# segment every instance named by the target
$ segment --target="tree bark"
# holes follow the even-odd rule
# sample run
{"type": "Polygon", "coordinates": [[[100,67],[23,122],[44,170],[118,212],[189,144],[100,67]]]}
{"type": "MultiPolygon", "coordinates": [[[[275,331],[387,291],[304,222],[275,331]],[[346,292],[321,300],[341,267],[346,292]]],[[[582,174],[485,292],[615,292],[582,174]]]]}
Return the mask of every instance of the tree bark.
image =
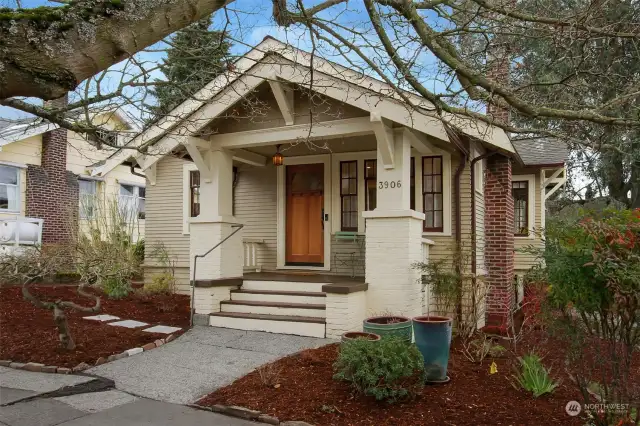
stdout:
{"type": "Polygon", "coordinates": [[[5,19],[0,22],[0,38],[2,46],[0,50],[0,99],[18,96],[32,96],[47,100],[56,99],[75,89],[80,82],[157,42],[175,31],[211,14],[233,0],[102,0],[98,2],[79,1],[68,6],[47,8],[45,12],[15,12],[16,20],[5,19]]]}
{"type": "Polygon", "coordinates": [[[56,305],[53,310],[54,316],[54,321],[58,329],[59,333],[59,338],[61,347],[67,350],[74,350],[76,346],[74,341],[71,335],[66,315],[63,309],[60,308],[56,305]]]}

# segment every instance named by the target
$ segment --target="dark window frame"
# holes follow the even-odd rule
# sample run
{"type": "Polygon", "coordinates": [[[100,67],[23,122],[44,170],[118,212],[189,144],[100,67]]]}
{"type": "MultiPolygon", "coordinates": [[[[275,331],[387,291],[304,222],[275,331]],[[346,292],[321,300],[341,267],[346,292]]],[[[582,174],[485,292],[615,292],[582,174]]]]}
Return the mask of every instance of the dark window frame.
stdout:
{"type": "Polygon", "coordinates": [[[441,154],[436,156],[422,156],[422,194],[423,212],[425,215],[425,219],[423,223],[423,232],[444,232],[444,175],[444,158],[441,154]],[[433,204],[434,208],[431,210],[433,219],[435,225],[435,212],[441,212],[442,217],[440,226],[427,226],[427,222],[426,217],[427,213],[426,204],[426,195],[433,195],[434,200],[433,204]],[[425,177],[435,177],[440,176],[440,190],[436,191],[432,182],[432,190],[426,192],[425,177]],[[432,170],[434,169],[433,164],[434,159],[440,159],[440,172],[436,173],[426,174],[426,169],[425,164],[429,159],[432,163],[432,170]],[[435,195],[441,194],[441,209],[435,209],[435,195]]]}
{"type": "MultiPolygon", "coordinates": [[[[530,203],[529,196],[529,180],[519,180],[517,181],[512,181],[512,196],[514,200],[514,236],[523,237],[529,237],[529,204],[530,203]],[[517,193],[524,194],[523,200],[525,204],[523,208],[517,207],[516,198],[517,193]],[[518,223],[518,217],[523,217],[518,215],[519,211],[524,213],[524,223],[518,223]],[[518,188],[514,188],[514,184],[518,184],[518,188]],[[524,186],[520,188],[520,184],[524,184],[524,186]]],[[[518,199],[522,199],[521,195],[518,199]]]]}
{"type": "Polygon", "coordinates": [[[197,190],[199,196],[200,184],[200,174],[199,170],[191,170],[189,173],[189,193],[190,217],[195,217],[199,216],[200,212],[200,206],[199,197],[197,203],[194,202],[194,196],[197,190]],[[197,176],[197,179],[194,178],[197,176]]]}
{"type": "Polygon", "coordinates": [[[410,208],[411,210],[415,210],[416,195],[415,184],[415,157],[411,157],[410,162],[410,208]]]}
{"type": "MultiPolygon", "coordinates": [[[[358,232],[358,173],[357,160],[351,160],[349,161],[341,161],[340,164],[340,217],[341,231],[354,232],[358,232]],[[355,180],[355,192],[353,193],[349,192],[345,194],[343,188],[343,180],[355,180]],[[344,197],[355,198],[356,211],[352,210],[344,211],[344,197]],[[355,213],[355,227],[350,227],[343,225],[345,212],[351,214],[355,213]],[[342,173],[344,165],[355,165],[355,176],[344,178],[342,173]]],[[[351,187],[350,183],[347,188],[351,187]]]]}
{"type": "Polygon", "coordinates": [[[364,161],[364,174],[365,196],[365,211],[369,211],[375,209],[377,206],[377,194],[376,197],[376,204],[373,209],[369,209],[369,198],[368,183],[372,180],[374,184],[374,188],[377,192],[377,159],[370,159],[364,161]],[[372,164],[373,176],[367,174],[367,164],[372,164]]]}

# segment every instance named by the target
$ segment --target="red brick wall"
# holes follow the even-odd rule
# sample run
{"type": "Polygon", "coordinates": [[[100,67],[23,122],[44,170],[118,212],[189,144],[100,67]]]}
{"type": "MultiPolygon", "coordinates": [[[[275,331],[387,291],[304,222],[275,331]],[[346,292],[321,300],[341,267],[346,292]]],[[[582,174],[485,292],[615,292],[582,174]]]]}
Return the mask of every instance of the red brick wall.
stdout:
{"type": "Polygon", "coordinates": [[[27,169],[26,204],[26,213],[28,217],[44,218],[42,244],[56,244],[68,242],[77,226],[78,204],[78,183],[77,176],[66,170],[67,144],[67,129],[57,129],[46,133],[42,137],[42,149],[41,166],[29,165],[27,169]]]}
{"type": "Polygon", "coordinates": [[[487,169],[485,183],[485,265],[487,272],[489,291],[487,301],[487,325],[504,325],[510,317],[509,313],[515,308],[514,270],[514,203],[512,195],[512,168],[510,158],[497,154],[487,159],[487,169]]]}

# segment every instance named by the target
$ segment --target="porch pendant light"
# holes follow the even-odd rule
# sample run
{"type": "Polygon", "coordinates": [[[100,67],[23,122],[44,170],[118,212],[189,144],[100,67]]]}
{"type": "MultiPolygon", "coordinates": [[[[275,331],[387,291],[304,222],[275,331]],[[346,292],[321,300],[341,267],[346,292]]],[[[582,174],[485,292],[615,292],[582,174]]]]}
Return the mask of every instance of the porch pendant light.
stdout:
{"type": "Polygon", "coordinates": [[[282,145],[277,145],[276,148],[276,152],[273,156],[272,158],[272,162],[274,166],[282,166],[283,164],[283,156],[280,152],[280,146],[282,145]]]}

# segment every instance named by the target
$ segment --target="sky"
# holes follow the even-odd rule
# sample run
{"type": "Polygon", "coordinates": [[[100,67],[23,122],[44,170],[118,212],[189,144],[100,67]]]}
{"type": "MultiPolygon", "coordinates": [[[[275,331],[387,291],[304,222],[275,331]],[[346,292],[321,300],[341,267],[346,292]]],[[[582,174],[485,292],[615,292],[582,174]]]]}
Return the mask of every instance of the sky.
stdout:
{"type": "MultiPolygon", "coordinates": [[[[272,2],[261,0],[235,0],[227,6],[226,11],[220,11],[214,15],[214,21],[213,28],[218,29],[226,28],[233,40],[232,55],[237,56],[241,55],[269,35],[306,51],[312,50],[312,45],[308,33],[303,28],[295,27],[288,29],[277,26],[272,18],[272,2]]],[[[335,6],[320,13],[319,17],[350,27],[371,31],[363,27],[367,21],[363,19],[364,7],[362,1],[351,1],[343,5],[335,6]]],[[[0,118],[24,118],[28,114],[9,108],[0,106],[0,118]]],[[[163,59],[164,53],[144,53],[137,54],[140,59],[146,61],[150,64],[156,64],[163,59]]],[[[59,4],[43,0],[22,0],[22,7],[28,8],[40,6],[55,6],[59,4]]],[[[324,49],[321,54],[328,59],[349,66],[348,62],[343,58],[324,49]]],[[[114,85],[124,64],[120,63],[113,66],[113,77],[108,84],[114,85]]],[[[423,53],[421,59],[424,64],[434,64],[435,60],[430,53],[423,53]]],[[[15,0],[0,0],[0,5],[15,7],[15,0]]],[[[309,7],[321,2],[322,0],[305,1],[305,5],[309,7]]],[[[163,78],[161,72],[157,71],[151,75],[159,80],[163,78]]],[[[42,103],[36,99],[29,99],[34,103],[42,103]]],[[[434,19],[430,17],[425,17],[433,23],[434,19]]],[[[441,84],[433,81],[434,87],[441,84]]],[[[358,58],[355,62],[363,62],[358,58]]]]}

